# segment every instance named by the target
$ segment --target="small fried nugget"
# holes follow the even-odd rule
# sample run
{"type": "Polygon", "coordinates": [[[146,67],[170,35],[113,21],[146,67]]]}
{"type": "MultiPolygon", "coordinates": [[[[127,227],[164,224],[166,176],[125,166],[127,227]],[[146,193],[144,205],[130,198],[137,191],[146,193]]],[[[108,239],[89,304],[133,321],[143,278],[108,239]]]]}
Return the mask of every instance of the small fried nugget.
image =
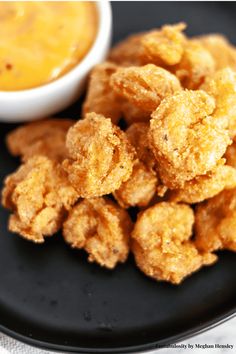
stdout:
{"type": "Polygon", "coordinates": [[[163,99],[167,96],[172,94],[177,91],[181,90],[181,86],[178,79],[175,76],[164,69],[151,64],[147,65],[139,67],[120,68],[111,77],[111,85],[117,94],[126,99],[141,109],[150,113],[155,110],[163,99]]]}
{"type": "Polygon", "coordinates": [[[195,233],[196,245],[199,250],[209,252],[225,249],[236,252],[236,188],[229,190],[225,190],[214,197],[199,204],[196,209],[195,220],[195,233]]]}
{"type": "Polygon", "coordinates": [[[135,258],[138,267],[148,276],[158,280],[170,282],[174,284],[179,284],[187,276],[201,268],[204,265],[210,265],[216,261],[216,256],[209,253],[200,253],[190,239],[192,234],[192,228],[194,221],[194,215],[192,210],[189,206],[182,204],[178,204],[167,202],[161,202],[139,214],[138,219],[133,230],[132,235],[133,241],[131,245],[135,258]]]}
{"type": "Polygon", "coordinates": [[[213,58],[215,62],[216,68],[217,71],[226,67],[229,67],[235,70],[236,70],[236,48],[232,45],[230,43],[227,39],[227,38],[222,35],[218,34],[210,34],[208,35],[200,36],[195,38],[194,40],[200,42],[203,46],[203,47],[209,51],[213,58]]]}
{"type": "Polygon", "coordinates": [[[150,142],[159,167],[159,172],[162,182],[171,189],[183,188],[185,182],[191,180],[197,176],[205,174],[216,166],[225,152],[227,147],[231,142],[227,129],[228,121],[221,117],[218,119],[212,116],[215,109],[215,103],[214,99],[203,91],[193,91],[185,90],[168,97],[164,99],[158,108],[152,114],[152,118],[150,122],[150,142]]]}
{"type": "Polygon", "coordinates": [[[199,43],[188,41],[185,46],[185,47],[181,61],[175,67],[173,71],[180,81],[182,86],[185,88],[194,90],[199,88],[201,84],[203,84],[206,78],[211,75],[215,72],[215,63],[213,58],[209,52],[199,43]]]}
{"type": "Polygon", "coordinates": [[[206,199],[213,197],[225,189],[231,189],[236,187],[236,169],[232,167],[225,165],[220,165],[206,175],[199,176],[192,180],[185,183],[184,187],[181,189],[171,191],[168,200],[176,202],[183,202],[191,204],[196,203],[202,202],[206,199]]]}
{"type": "Polygon", "coordinates": [[[186,40],[185,35],[181,32],[186,28],[186,24],[182,23],[180,23],[173,25],[167,25],[163,26],[160,30],[151,31],[143,35],[141,39],[141,43],[143,47],[144,55],[146,62],[152,63],[159,66],[172,65],[178,64],[180,61],[184,52],[184,44],[186,40]]]}
{"type": "Polygon", "coordinates": [[[137,160],[134,165],[132,174],[130,178],[125,182],[123,182],[119,189],[113,193],[115,198],[121,207],[126,208],[133,206],[143,207],[148,205],[156,193],[158,181],[156,174],[151,170],[143,163],[137,160]]]}
{"type": "Polygon", "coordinates": [[[206,80],[206,82],[202,85],[201,89],[205,91],[210,95],[214,97],[216,101],[216,109],[214,113],[214,117],[219,118],[223,121],[224,119],[229,121],[229,133],[232,138],[236,135],[236,74],[233,70],[229,68],[225,68],[217,72],[206,80]]]}
{"type": "Polygon", "coordinates": [[[226,160],[226,164],[235,168],[236,170],[236,142],[232,142],[234,143],[229,146],[228,146],[225,154],[224,157],[226,160]]]}
{"type": "Polygon", "coordinates": [[[69,158],[63,161],[63,167],[67,172],[71,183],[77,191],[80,197],[88,198],[105,195],[113,192],[119,188],[121,184],[127,180],[131,175],[135,156],[135,150],[129,142],[124,132],[118,127],[112,124],[111,120],[95,113],[88,113],[84,119],[77,122],[68,132],[66,143],[69,153],[69,158]]]}
{"type": "Polygon", "coordinates": [[[14,173],[10,175],[6,178],[2,194],[2,202],[3,206],[13,211],[9,221],[9,227],[10,231],[20,234],[24,238],[36,243],[40,243],[44,242],[44,237],[54,235],[61,227],[67,212],[76,201],[78,199],[78,195],[74,188],[69,183],[65,172],[61,169],[60,165],[44,156],[33,156],[14,173]]]}
{"type": "Polygon", "coordinates": [[[129,249],[129,239],[132,228],[132,223],[127,212],[121,208],[109,199],[100,197],[100,198],[85,199],[78,203],[70,212],[68,217],[63,226],[63,235],[66,242],[74,248],[85,249],[89,255],[88,261],[95,262],[106,268],[112,269],[116,266],[118,262],[124,263],[128,257],[129,249]]]}
{"type": "Polygon", "coordinates": [[[85,101],[83,105],[83,116],[90,112],[95,112],[95,113],[104,115],[106,117],[111,119],[114,124],[117,124],[121,116],[121,101],[110,85],[110,78],[112,74],[116,72],[118,66],[112,63],[108,62],[103,63],[98,65],[92,70],[89,81],[87,94],[85,101]]]}
{"type": "Polygon", "coordinates": [[[130,36],[113,47],[110,52],[108,58],[108,60],[118,65],[123,66],[133,66],[133,65],[137,66],[142,65],[142,56],[143,49],[141,44],[141,40],[144,33],[139,33],[130,36]]]}
{"type": "Polygon", "coordinates": [[[48,119],[27,124],[16,129],[9,133],[6,140],[7,146],[11,154],[15,156],[21,156],[24,162],[25,161],[35,155],[41,155],[49,157],[51,159],[61,162],[67,156],[67,152],[65,144],[66,136],[68,130],[75,122],[69,119],[48,119]]]}

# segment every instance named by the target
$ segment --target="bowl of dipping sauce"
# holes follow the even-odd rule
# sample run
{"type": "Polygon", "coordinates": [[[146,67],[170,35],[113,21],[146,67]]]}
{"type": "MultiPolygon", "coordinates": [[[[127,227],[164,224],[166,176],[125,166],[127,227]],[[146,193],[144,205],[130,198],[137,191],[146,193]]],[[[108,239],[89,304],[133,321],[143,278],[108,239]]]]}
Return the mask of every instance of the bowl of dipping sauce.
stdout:
{"type": "Polygon", "coordinates": [[[87,75],[94,65],[104,60],[110,45],[112,20],[111,7],[109,1],[103,0],[98,2],[82,1],[43,2],[39,1],[27,2],[0,2],[0,19],[1,23],[0,30],[0,120],[10,122],[28,121],[49,116],[63,109],[75,101],[83,90],[87,75]]]}

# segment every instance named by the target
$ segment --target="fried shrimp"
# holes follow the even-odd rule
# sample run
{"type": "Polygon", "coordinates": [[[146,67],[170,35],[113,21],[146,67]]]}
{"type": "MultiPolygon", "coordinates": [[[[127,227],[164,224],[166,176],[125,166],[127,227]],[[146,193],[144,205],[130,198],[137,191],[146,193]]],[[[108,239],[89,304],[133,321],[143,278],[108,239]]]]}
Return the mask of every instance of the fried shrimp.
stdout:
{"type": "Polygon", "coordinates": [[[227,147],[231,142],[227,129],[228,121],[223,117],[218,119],[212,116],[215,109],[215,103],[214,99],[203,91],[190,91],[186,90],[175,94],[164,99],[158,108],[152,114],[152,118],[150,122],[150,138],[151,146],[158,163],[160,176],[164,184],[171,189],[183,188],[185,182],[191,180],[199,175],[205,174],[216,166],[225,152],[227,147]]]}
{"type": "Polygon", "coordinates": [[[88,260],[91,262],[95,262],[106,268],[112,269],[116,266],[118,262],[122,263],[126,261],[129,251],[129,239],[132,228],[132,223],[127,212],[108,199],[100,197],[101,198],[85,199],[77,204],[70,212],[68,217],[63,226],[63,235],[66,242],[74,248],[85,249],[89,255],[88,260]]]}
{"type": "Polygon", "coordinates": [[[112,63],[108,62],[103,63],[98,65],[92,70],[89,81],[87,94],[85,101],[83,105],[83,113],[84,117],[88,112],[93,112],[104,115],[105,117],[110,118],[114,124],[117,124],[121,116],[121,101],[112,88],[110,84],[110,79],[111,75],[117,71],[118,66],[112,63]]]}
{"type": "Polygon", "coordinates": [[[157,280],[163,280],[174,284],[178,284],[187,276],[199,269],[204,265],[210,265],[216,261],[216,256],[209,253],[200,253],[190,239],[192,234],[192,229],[194,221],[194,215],[192,210],[188,205],[162,202],[142,212],[139,216],[132,233],[132,250],[134,254],[137,265],[145,274],[157,280]]]}
{"type": "Polygon", "coordinates": [[[142,110],[150,113],[155,110],[163,99],[168,96],[181,89],[180,83],[177,78],[166,70],[151,64],[139,67],[119,68],[111,77],[111,85],[117,94],[126,99],[142,110]]]}
{"type": "Polygon", "coordinates": [[[183,202],[191,204],[198,203],[206,199],[211,198],[219,193],[225,189],[231,189],[236,187],[236,169],[232,167],[225,165],[220,165],[206,175],[199,176],[192,180],[185,183],[184,187],[181,189],[171,191],[169,195],[169,200],[176,202],[183,202]]]}
{"type": "Polygon", "coordinates": [[[210,52],[215,62],[216,70],[219,70],[228,67],[233,68],[231,69],[236,70],[236,50],[234,46],[230,44],[230,42],[223,35],[217,34],[209,34],[211,35],[206,35],[193,38],[195,42],[196,41],[200,42],[203,47],[210,52]]]}
{"type": "Polygon", "coordinates": [[[199,250],[208,252],[224,249],[230,250],[236,252],[236,188],[231,190],[225,190],[211,199],[205,201],[197,206],[195,217],[195,232],[196,244],[199,250]]]}
{"type": "Polygon", "coordinates": [[[151,63],[155,64],[159,66],[172,65],[178,64],[182,57],[184,50],[184,45],[186,38],[184,34],[182,33],[186,26],[183,22],[175,25],[167,25],[163,26],[160,30],[151,31],[143,35],[141,39],[141,43],[144,49],[144,53],[145,61],[151,63]]]}
{"type": "Polygon", "coordinates": [[[17,171],[6,178],[2,196],[2,204],[14,213],[10,216],[9,225],[10,231],[20,234],[24,238],[36,243],[40,243],[44,242],[44,237],[50,236],[57,232],[61,227],[67,212],[76,201],[78,197],[77,193],[68,181],[65,173],[57,163],[43,156],[34,156],[21,166],[17,171]]]}
{"type": "Polygon", "coordinates": [[[16,129],[9,133],[6,140],[7,146],[11,154],[15,156],[21,156],[24,161],[35,155],[41,155],[46,156],[50,158],[59,162],[63,160],[67,155],[67,151],[65,145],[66,135],[68,130],[75,122],[69,119],[48,119],[27,124],[16,129]]]}
{"type": "Polygon", "coordinates": [[[214,113],[214,117],[220,119],[221,121],[228,120],[229,129],[229,133],[232,138],[236,135],[236,74],[233,70],[229,68],[225,68],[217,72],[212,76],[208,78],[204,84],[202,85],[201,89],[206,91],[210,95],[214,97],[216,101],[216,109],[214,113]]]}
{"type": "Polygon", "coordinates": [[[105,118],[104,116],[93,113],[88,113],[84,119],[77,122],[68,132],[66,143],[69,153],[69,158],[64,160],[63,165],[68,174],[70,181],[78,193],[80,197],[88,198],[107,194],[111,193],[119,188],[121,184],[131,177],[134,160],[135,151],[129,142],[125,133],[116,126],[112,124],[110,119],[105,118]]]}
{"type": "Polygon", "coordinates": [[[125,182],[123,182],[119,189],[113,193],[115,198],[121,207],[126,208],[132,206],[136,206],[143,207],[148,205],[156,193],[158,181],[156,174],[145,165],[141,161],[137,160],[134,165],[132,174],[130,178],[125,182]]]}

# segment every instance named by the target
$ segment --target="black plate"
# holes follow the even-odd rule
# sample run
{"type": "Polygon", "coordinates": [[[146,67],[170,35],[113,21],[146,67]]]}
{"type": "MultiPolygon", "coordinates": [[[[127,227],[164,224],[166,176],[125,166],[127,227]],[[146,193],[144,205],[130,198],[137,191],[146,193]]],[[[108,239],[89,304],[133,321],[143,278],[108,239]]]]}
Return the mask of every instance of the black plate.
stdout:
{"type": "MultiPolygon", "coordinates": [[[[73,251],[65,245],[60,234],[46,241],[44,245],[38,246],[25,241],[7,231],[7,223],[8,213],[1,209],[0,214],[1,231],[0,244],[0,330],[18,339],[37,346],[50,349],[84,353],[129,352],[150,349],[177,341],[209,327],[233,315],[236,308],[236,259],[235,254],[225,252],[220,254],[220,260],[215,266],[203,269],[185,281],[182,285],[177,287],[162,283],[157,283],[147,278],[136,269],[132,256],[125,265],[120,266],[113,272],[104,270],[95,265],[87,263],[84,252],[73,251]]],[[[112,3],[114,19],[114,39],[118,40],[130,33],[182,20],[189,22],[189,34],[195,34],[218,31],[226,34],[231,40],[236,42],[235,11],[236,7],[234,3],[204,2],[192,3],[128,2],[112,3]]],[[[1,144],[0,179],[16,168],[17,162],[6,151],[3,141],[5,133],[14,126],[0,124],[1,144]]],[[[60,116],[67,116],[71,113],[74,117],[78,117],[79,102],[60,116]]]]}

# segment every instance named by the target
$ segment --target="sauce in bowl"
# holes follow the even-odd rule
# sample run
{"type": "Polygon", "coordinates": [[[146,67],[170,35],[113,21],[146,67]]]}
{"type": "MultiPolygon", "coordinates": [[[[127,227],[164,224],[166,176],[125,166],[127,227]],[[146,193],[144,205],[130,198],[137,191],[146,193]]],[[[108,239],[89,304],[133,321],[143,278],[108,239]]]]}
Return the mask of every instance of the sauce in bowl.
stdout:
{"type": "Polygon", "coordinates": [[[67,72],[79,63],[87,53],[91,47],[96,37],[97,31],[98,19],[96,6],[94,2],[72,2],[68,1],[60,2],[4,2],[0,1],[0,10],[0,91],[14,91],[27,89],[37,87],[53,81],[67,72]]]}

